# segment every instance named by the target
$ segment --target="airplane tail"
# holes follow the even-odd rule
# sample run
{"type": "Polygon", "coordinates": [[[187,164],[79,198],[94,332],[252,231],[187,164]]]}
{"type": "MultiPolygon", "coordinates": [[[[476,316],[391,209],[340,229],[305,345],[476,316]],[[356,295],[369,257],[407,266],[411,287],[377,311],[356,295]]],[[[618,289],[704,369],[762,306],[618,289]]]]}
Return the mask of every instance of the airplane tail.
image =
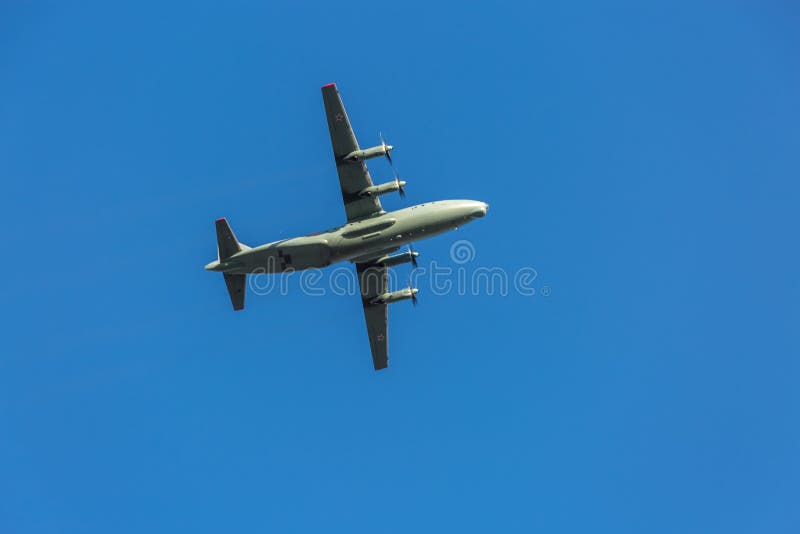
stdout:
{"type": "MultiPolygon", "coordinates": [[[[245,245],[239,243],[228,223],[224,218],[216,219],[216,228],[219,263],[223,262],[235,254],[249,248],[245,245]]],[[[244,309],[246,274],[239,274],[223,273],[224,278],[234,311],[236,311],[244,309]]]]}

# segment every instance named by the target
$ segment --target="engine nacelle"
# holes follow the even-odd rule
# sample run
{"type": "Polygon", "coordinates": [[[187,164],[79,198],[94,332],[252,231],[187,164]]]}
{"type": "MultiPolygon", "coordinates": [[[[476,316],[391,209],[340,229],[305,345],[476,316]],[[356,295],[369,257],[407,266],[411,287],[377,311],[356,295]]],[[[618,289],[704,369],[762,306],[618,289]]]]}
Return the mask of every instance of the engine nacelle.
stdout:
{"type": "Polygon", "coordinates": [[[419,256],[418,252],[411,251],[407,251],[396,255],[387,255],[375,260],[376,264],[387,266],[393,266],[411,262],[415,260],[415,258],[419,256]]]}
{"type": "Polygon", "coordinates": [[[359,162],[377,157],[386,156],[394,149],[391,145],[379,145],[377,146],[366,149],[357,150],[350,153],[343,157],[342,160],[348,162],[359,162]]]}
{"type": "Polygon", "coordinates": [[[414,298],[419,290],[415,288],[406,288],[398,291],[381,294],[370,301],[371,304],[386,304],[414,298]]]}
{"type": "Polygon", "coordinates": [[[373,197],[396,192],[401,190],[406,184],[406,182],[401,180],[398,180],[389,182],[378,185],[365,188],[357,193],[359,197],[373,197]]]}

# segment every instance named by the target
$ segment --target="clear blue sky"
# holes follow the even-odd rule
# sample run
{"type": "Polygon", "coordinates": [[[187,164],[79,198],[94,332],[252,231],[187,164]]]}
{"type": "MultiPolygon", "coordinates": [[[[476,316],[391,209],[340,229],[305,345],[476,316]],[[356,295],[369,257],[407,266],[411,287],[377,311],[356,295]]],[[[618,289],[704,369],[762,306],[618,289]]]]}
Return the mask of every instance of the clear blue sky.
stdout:
{"type": "MultiPolygon", "coordinates": [[[[800,304],[798,241],[800,114],[800,10],[794,2],[503,2],[479,8],[468,3],[368,2],[275,7],[272,2],[49,2],[5,0],[0,7],[0,204],[4,215],[0,376],[0,533],[287,532],[800,533],[800,304]],[[389,370],[373,372],[359,302],[351,296],[249,295],[245,312],[232,313],[221,277],[201,269],[215,257],[214,218],[227,216],[243,243],[255,244],[338,225],[344,217],[318,88],[337,81],[362,145],[375,140],[380,129],[396,147],[395,161],[409,183],[407,200],[388,198],[387,209],[438,199],[469,198],[490,202],[489,216],[454,233],[418,244],[422,262],[448,263],[452,241],[467,238],[477,247],[473,265],[536,269],[551,296],[421,295],[417,309],[403,302],[391,308],[389,370]]],[[[375,178],[389,177],[385,162],[374,163],[375,178]]]]}

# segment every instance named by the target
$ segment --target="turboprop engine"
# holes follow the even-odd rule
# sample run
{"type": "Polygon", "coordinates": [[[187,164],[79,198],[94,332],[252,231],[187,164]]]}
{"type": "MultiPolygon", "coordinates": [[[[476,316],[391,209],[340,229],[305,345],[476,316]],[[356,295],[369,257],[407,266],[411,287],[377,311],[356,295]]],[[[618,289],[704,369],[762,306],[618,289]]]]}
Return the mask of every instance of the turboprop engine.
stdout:
{"type": "Polygon", "coordinates": [[[342,160],[349,162],[357,162],[383,156],[388,157],[390,151],[394,148],[390,145],[383,144],[366,149],[362,149],[354,151],[344,156],[342,160]]]}
{"type": "Polygon", "coordinates": [[[409,287],[393,292],[383,293],[370,301],[371,304],[386,304],[400,301],[410,299],[416,304],[416,296],[419,290],[415,288],[409,287]]]}
{"type": "Polygon", "coordinates": [[[404,193],[404,187],[407,182],[397,179],[393,181],[365,188],[357,193],[361,197],[366,197],[368,196],[373,197],[395,192],[399,192],[404,193]]]}
{"type": "Polygon", "coordinates": [[[386,143],[381,133],[379,133],[380,145],[366,149],[362,149],[354,151],[342,157],[342,161],[354,163],[377,157],[384,156],[391,165],[392,163],[392,159],[390,153],[393,150],[393,146],[386,143]]]}

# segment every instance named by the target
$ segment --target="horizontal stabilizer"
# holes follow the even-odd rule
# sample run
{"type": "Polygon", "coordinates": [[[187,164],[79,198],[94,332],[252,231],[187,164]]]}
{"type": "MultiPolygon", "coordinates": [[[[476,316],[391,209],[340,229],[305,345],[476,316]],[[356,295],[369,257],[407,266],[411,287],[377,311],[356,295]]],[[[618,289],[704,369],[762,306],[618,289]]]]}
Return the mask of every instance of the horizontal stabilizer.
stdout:
{"type": "Polygon", "coordinates": [[[224,277],[232,304],[235,311],[242,310],[244,307],[246,274],[234,274],[224,273],[224,277]]]}
{"type": "Polygon", "coordinates": [[[234,255],[242,250],[242,247],[236,238],[226,219],[221,218],[216,220],[216,228],[219,260],[223,261],[234,255]]]}

